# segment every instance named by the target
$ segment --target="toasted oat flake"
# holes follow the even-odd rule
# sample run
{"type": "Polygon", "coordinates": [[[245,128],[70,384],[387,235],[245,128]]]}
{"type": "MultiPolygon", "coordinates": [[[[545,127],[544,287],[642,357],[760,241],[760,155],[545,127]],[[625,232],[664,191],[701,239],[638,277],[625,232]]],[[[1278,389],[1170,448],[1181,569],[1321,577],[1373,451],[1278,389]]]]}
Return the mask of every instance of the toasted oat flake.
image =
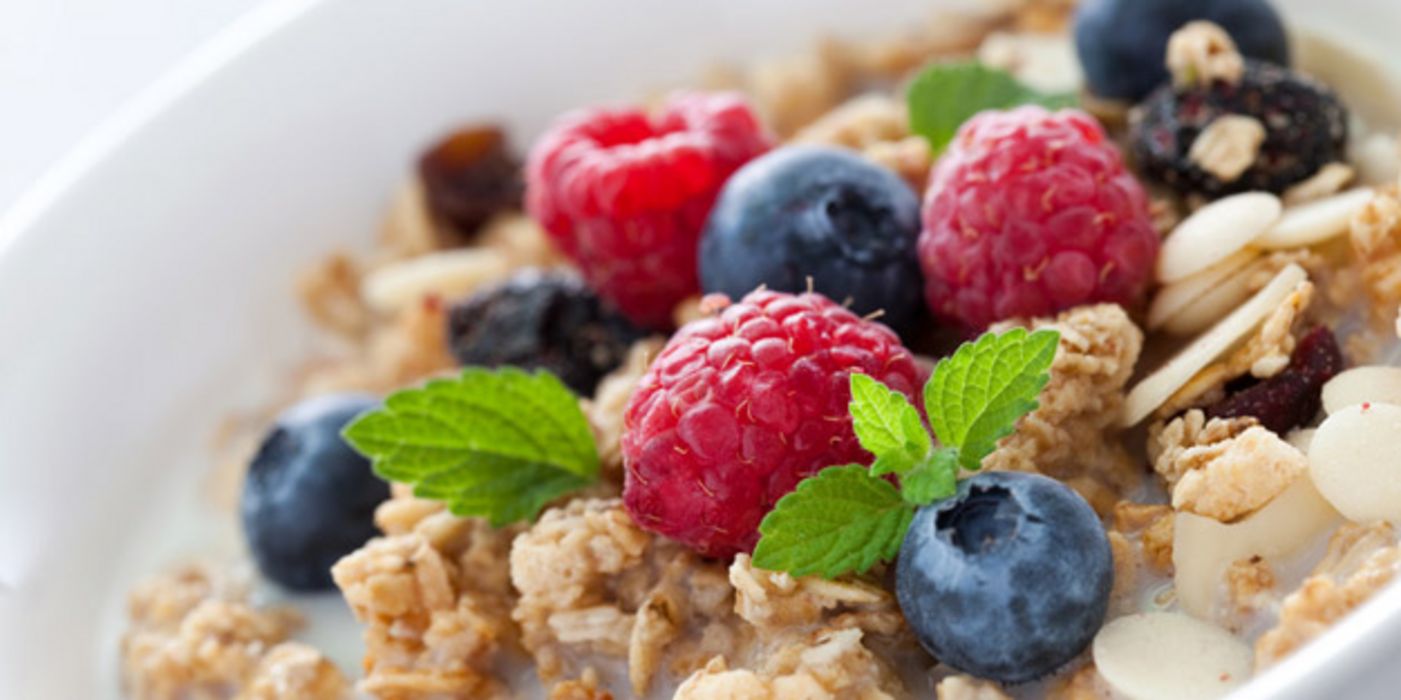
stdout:
{"type": "Polygon", "coordinates": [[[1259,120],[1245,115],[1227,114],[1214,119],[1195,139],[1189,151],[1189,159],[1199,167],[1215,176],[1223,182],[1234,182],[1251,167],[1259,156],[1259,150],[1266,137],[1266,129],[1259,120]]]}
{"type": "Polygon", "coordinates": [[[1213,419],[1207,422],[1201,410],[1192,410],[1168,424],[1157,437],[1154,469],[1169,482],[1173,508],[1228,523],[1256,510],[1282,492],[1308,469],[1308,460],[1304,454],[1272,432],[1255,424],[1254,419],[1213,419]]]}
{"type": "Polygon", "coordinates": [[[1244,74],[1244,61],[1230,35],[1218,25],[1205,21],[1192,21],[1172,34],[1168,42],[1166,59],[1167,67],[1177,85],[1209,84],[1216,81],[1238,83],[1244,74]]]}

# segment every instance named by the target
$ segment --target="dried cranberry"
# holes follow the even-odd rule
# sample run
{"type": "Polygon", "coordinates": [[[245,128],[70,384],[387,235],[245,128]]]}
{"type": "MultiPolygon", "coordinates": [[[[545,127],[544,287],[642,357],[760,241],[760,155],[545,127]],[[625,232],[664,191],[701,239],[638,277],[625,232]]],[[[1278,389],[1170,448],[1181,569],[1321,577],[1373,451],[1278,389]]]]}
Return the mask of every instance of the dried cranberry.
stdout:
{"type": "Polygon", "coordinates": [[[521,207],[524,186],[520,159],[512,152],[505,134],[499,127],[487,125],[474,125],[455,131],[422,154],[418,163],[418,171],[425,190],[428,207],[434,217],[449,225],[455,235],[442,242],[448,245],[460,245],[492,216],[500,212],[521,207]]]}
{"type": "Polygon", "coordinates": [[[1206,409],[1207,418],[1254,417],[1266,428],[1281,435],[1311,422],[1321,409],[1321,391],[1324,384],[1343,369],[1345,362],[1334,334],[1326,326],[1319,326],[1308,333],[1299,341],[1287,368],[1275,376],[1234,392],[1206,409]]]}

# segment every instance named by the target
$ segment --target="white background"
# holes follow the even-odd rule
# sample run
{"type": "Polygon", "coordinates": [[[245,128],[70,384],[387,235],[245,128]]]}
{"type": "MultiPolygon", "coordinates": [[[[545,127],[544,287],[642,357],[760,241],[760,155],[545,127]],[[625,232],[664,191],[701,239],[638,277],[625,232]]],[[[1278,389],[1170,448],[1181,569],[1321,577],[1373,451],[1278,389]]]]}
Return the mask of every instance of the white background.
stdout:
{"type": "Polygon", "coordinates": [[[0,211],[4,211],[42,172],[120,105],[225,25],[263,0],[0,0],[0,211]]]}

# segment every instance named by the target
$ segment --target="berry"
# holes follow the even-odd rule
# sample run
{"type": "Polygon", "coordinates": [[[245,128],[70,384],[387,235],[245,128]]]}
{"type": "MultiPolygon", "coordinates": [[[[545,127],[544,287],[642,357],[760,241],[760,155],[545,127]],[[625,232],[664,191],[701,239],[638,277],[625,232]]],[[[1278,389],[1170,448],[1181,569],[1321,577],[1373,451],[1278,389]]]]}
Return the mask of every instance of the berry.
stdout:
{"type": "Polygon", "coordinates": [[[1074,36],[1078,55],[1091,91],[1101,97],[1136,102],[1167,81],[1169,76],[1164,61],[1169,37],[1182,26],[1194,20],[1207,20],[1224,28],[1245,56],[1282,65],[1289,65],[1289,46],[1284,26],[1279,16],[1266,0],[1086,0],[1080,4],[1075,16],[1074,36]]]}
{"type": "MultiPolygon", "coordinates": [[[[752,550],[758,539],[757,525],[779,500],[801,481],[824,467],[870,459],[855,438],[849,412],[849,374],[861,372],[913,398],[923,379],[913,357],[889,328],[863,318],[822,296],[810,293],[795,295],[765,290],[754,292],[714,316],[688,324],[677,332],[649,368],[626,407],[621,444],[626,467],[624,503],[638,525],[684,543],[703,555],[723,558],[752,550]]],[[[707,303],[723,304],[726,300],[707,297],[707,303]]]]}
{"type": "Polygon", "coordinates": [[[455,239],[444,243],[461,244],[495,214],[521,208],[524,186],[519,158],[511,150],[505,134],[500,128],[489,125],[474,125],[456,131],[423,153],[418,162],[418,171],[429,210],[436,218],[448,224],[455,239]]]}
{"type": "Polygon", "coordinates": [[[1131,129],[1132,155],[1146,175],[1182,193],[1203,195],[1213,198],[1238,192],[1262,190],[1278,193],[1311,176],[1326,164],[1343,160],[1348,131],[1346,109],[1329,89],[1296,73],[1265,63],[1247,61],[1240,83],[1219,82],[1182,88],[1166,85],[1153,93],[1136,113],[1131,129]],[[1231,114],[1247,116],[1258,120],[1265,129],[1265,139],[1254,162],[1244,173],[1227,183],[1195,163],[1189,154],[1198,136],[1218,117],[1231,114]]]}
{"type": "Polygon", "coordinates": [[[739,297],[762,285],[778,291],[799,292],[809,288],[837,300],[851,299],[851,309],[863,315],[882,310],[881,320],[901,332],[908,332],[922,310],[921,279],[914,248],[920,227],[919,200],[909,186],[892,172],[848,151],[816,146],[797,146],[778,149],[747,164],[727,182],[710,217],[700,244],[700,276],[703,291],[739,297]]]}
{"type": "Polygon", "coordinates": [[[1005,318],[1045,315],[1090,302],[1114,302],[1127,306],[1139,299],[1152,274],[1160,241],[1148,214],[1148,198],[1096,121],[1080,111],[1066,110],[1054,113],[1029,105],[1010,111],[986,111],[966,122],[932,172],[923,212],[924,227],[917,247],[926,282],[926,300],[936,316],[978,330],[1005,318]]]}
{"type": "Polygon", "coordinates": [[[1113,565],[1108,539],[1095,513],[1079,495],[1059,482],[1039,475],[1014,472],[986,472],[960,482],[955,496],[918,510],[899,552],[895,589],[903,614],[923,646],[943,663],[976,677],[1017,684],[1046,676],[1076,657],[1091,641],[1104,620],[1113,578],[1113,565]]]}
{"type": "Polygon", "coordinates": [[[1294,429],[1310,424],[1321,410],[1322,386],[1344,369],[1345,362],[1335,336],[1327,327],[1319,326],[1300,339],[1291,357],[1290,366],[1274,376],[1238,389],[1205,410],[1208,418],[1254,417],[1266,428],[1280,435],[1286,435],[1294,429]]]}
{"type": "Polygon", "coordinates": [[[493,367],[512,365],[530,369],[541,368],[552,372],[579,395],[591,396],[602,377],[622,363],[631,345],[643,335],[626,318],[602,302],[577,276],[567,273],[526,270],[497,286],[488,289],[452,306],[447,317],[449,350],[460,364],[493,367]]]}
{"type": "Polygon", "coordinates": [[[245,478],[240,507],[244,533],[258,568],[268,578],[292,590],[322,590],[332,588],[331,565],[378,534],[373,518],[376,507],[390,496],[388,484],[374,476],[369,461],[347,446],[339,432],[354,417],[378,404],[376,398],[358,395],[332,395],[305,400],[282,414],[255,454],[245,478]]]}
{"type": "Polygon", "coordinates": [[[596,110],[576,112],[562,118],[534,145],[527,163],[527,208],[563,251],[578,264],[590,285],[640,325],[656,328],[667,327],[676,304],[699,290],[696,267],[697,246],[704,222],[726,178],[743,164],[769,149],[770,141],[750,107],[737,95],[684,93],[672,97],[653,118],[638,110],[596,110]]]}

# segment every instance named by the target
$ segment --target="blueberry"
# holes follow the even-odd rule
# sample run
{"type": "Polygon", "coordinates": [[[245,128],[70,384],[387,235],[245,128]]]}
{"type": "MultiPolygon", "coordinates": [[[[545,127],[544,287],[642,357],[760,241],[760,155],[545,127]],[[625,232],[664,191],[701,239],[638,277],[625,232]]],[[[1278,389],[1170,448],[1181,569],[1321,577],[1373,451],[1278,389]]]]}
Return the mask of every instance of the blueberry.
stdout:
{"type": "Polygon", "coordinates": [[[1073,659],[1089,644],[1105,618],[1113,571],[1108,539],[1095,513],[1081,497],[1058,481],[1034,474],[989,471],[962,481],[954,497],[919,509],[901,548],[897,570],[897,597],[906,618],[924,648],[945,664],[975,676],[1008,683],[1026,682],[1046,676],[1073,659]]]}
{"type": "Polygon", "coordinates": [[[1170,35],[1182,26],[1194,20],[1208,20],[1220,26],[1230,34],[1244,56],[1285,66],[1289,64],[1290,53],[1287,36],[1280,17],[1266,0],[1084,0],[1076,12],[1074,33],[1078,54],[1091,91],[1102,97],[1136,102],[1169,79],[1165,65],[1166,47],[1170,35]]]}
{"type": "Polygon", "coordinates": [[[358,414],[379,404],[376,398],[359,395],[333,395],[306,400],[283,413],[263,441],[249,466],[240,505],[244,534],[260,571],[268,578],[290,589],[308,591],[333,588],[330,567],[378,533],[372,517],[376,507],[389,497],[389,486],[372,473],[369,462],[346,444],[339,431],[358,414]]]}
{"type": "Polygon", "coordinates": [[[852,310],[862,315],[882,310],[882,321],[899,332],[908,333],[920,316],[922,281],[915,251],[920,224],[918,196],[894,173],[849,152],[827,147],[795,146],[778,149],[743,166],[725,185],[703,231],[699,270],[703,291],[723,293],[737,300],[761,285],[780,292],[805,292],[811,279],[813,289],[840,303],[850,298],[852,310]]]}

